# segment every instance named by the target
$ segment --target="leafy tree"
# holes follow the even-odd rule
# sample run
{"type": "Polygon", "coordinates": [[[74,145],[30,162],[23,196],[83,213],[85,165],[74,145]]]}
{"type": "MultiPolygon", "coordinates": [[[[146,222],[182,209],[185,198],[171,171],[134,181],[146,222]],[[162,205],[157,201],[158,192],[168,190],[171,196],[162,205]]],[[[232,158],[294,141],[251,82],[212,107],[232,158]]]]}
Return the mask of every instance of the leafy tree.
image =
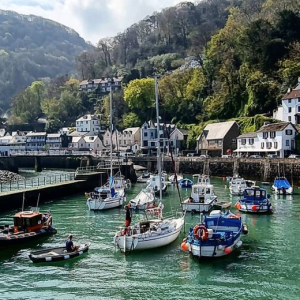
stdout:
{"type": "Polygon", "coordinates": [[[57,133],[62,126],[62,122],[58,119],[49,119],[46,125],[46,129],[45,127],[47,133],[57,133]]]}
{"type": "Polygon", "coordinates": [[[153,107],[155,102],[155,92],[154,79],[150,78],[147,78],[143,79],[138,79],[131,81],[125,89],[124,95],[124,99],[127,104],[128,104],[129,108],[133,109],[142,110],[153,107]]]}
{"type": "Polygon", "coordinates": [[[136,113],[130,112],[132,113],[125,114],[123,117],[123,124],[125,128],[132,127],[140,127],[142,124],[142,122],[138,115],[136,113]]]}

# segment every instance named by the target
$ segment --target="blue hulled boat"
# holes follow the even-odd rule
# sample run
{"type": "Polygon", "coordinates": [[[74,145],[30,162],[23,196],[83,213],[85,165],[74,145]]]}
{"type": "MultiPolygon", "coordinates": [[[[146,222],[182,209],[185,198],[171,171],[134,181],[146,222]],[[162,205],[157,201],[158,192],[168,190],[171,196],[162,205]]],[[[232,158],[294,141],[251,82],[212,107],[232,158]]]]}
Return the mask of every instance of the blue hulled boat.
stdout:
{"type": "Polygon", "coordinates": [[[269,202],[270,195],[266,193],[266,190],[256,186],[249,188],[245,189],[245,190],[242,197],[235,205],[235,206],[239,211],[249,213],[271,213],[272,211],[272,205],[270,201],[269,202]]]}
{"type": "Polygon", "coordinates": [[[288,180],[284,177],[276,177],[272,186],[272,190],[277,194],[282,195],[292,195],[293,193],[293,186],[292,188],[288,180]]]}
{"type": "Polygon", "coordinates": [[[204,257],[208,257],[212,258],[217,257],[221,257],[230,254],[235,249],[241,247],[242,243],[240,239],[242,233],[247,234],[248,232],[247,226],[242,224],[241,218],[230,212],[223,213],[219,210],[215,210],[210,213],[210,215],[205,217],[204,222],[196,225],[195,227],[190,229],[189,234],[183,241],[181,245],[181,250],[189,251],[192,255],[200,258],[204,257]]]}
{"type": "Polygon", "coordinates": [[[183,188],[191,188],[193,184],[193,181],[191,179],[185,178],[183,180],[182,178],[179,182],[180,186],[183,188]]]}

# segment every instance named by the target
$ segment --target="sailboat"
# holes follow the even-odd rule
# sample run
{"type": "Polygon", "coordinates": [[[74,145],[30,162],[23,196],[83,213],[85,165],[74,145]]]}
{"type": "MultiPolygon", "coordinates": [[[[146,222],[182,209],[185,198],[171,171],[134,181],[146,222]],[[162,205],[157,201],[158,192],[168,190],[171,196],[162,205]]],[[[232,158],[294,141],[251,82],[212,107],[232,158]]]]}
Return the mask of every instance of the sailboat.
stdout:
{"type": "Polygon", "coordinates": [[[121,228],[115,234],[114,239],[114,243],[122,252],[151,249],[168,245],[177,239],[184,225],[185,213],[181,212],[178,216],[166,218],[163,218],[162,191],[162,175],[160,155],[159,128],[159,118],[158,95],[157,77],[155,80],[156,111],[157,119],[157,130],[158,136],[157,140],[158,168],[159,188],[160,202],[157,208],[146,209],[146,219],[135,224],[135,225],[121,228]]]}
{"type": "Polygon", "coordinates": [[[113,175],[112,154],[113,148],[112,133],[113,129],[112,118],[112,89],[110,89],[110,176],[108,182],[104,186],[95,189],[93,193],[91,193],[87,199],[87,205],[90,210],[105,210],[122,206],[124,200],[126,200],[125,196],[125,192],[123,186],[117,189],[115,183],[115,179],[113,175]]]}

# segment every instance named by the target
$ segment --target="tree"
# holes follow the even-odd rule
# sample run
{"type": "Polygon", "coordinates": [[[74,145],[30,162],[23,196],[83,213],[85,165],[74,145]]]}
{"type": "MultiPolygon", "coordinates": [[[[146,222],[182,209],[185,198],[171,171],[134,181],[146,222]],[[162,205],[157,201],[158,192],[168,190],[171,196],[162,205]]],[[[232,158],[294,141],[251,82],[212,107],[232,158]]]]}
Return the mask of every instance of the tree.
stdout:
{"type": "Polygon", "coordinates": [[[147,78],[143,79],[138,79],[131,81],[125,89],[124,95],[124,99],[127,104],[128,104],[129,108],[133,109],[142,110],[153,107],[155,102],[155,94],[154,79],[150,78],[147,78]]]}
{"type": "Polygon", "coordinates": [[[140,127],[142,124],[142,122],[138,115],[136,113],[130,112],[132,113],[125,114],[123,117],[123,124],[125,128],[132,127],[140,127]]]}
{"type": "Polygon", "coordinates": [[[46,126],[46,128],[45,128],[47,133],[57,133],[62,126],[62,122],[60,120],[56,119],[48,119],[46,126]]]}

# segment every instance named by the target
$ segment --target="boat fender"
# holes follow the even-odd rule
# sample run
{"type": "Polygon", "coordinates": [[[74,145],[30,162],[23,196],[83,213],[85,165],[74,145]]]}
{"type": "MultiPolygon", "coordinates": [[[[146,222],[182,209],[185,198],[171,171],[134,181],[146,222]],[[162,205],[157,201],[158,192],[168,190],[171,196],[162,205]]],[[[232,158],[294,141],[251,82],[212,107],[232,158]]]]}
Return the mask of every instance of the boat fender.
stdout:
{"type": "Polygon", "coordinates": [[[239,241],[236,245],[237,248],[240,248],[241,247],[243,242],[241,241],[239,241]]]}
{"type": "Polygon", "coordinates": [[[83,253],[83,251],[81,251],[77,254],[82,255],[83,253]]]}
{"type": "Polygon", "coordinates": [[[226,248],[222,245],[218,245],[218,250],[224,250],[226,248]]]}
{"type": "Polygon", "coordinates": [[[69,259],[70,257],[70,255],[66,255],[65,254],[64,259],[69,259]]]}
{"type": "Polygon", "coordinates": [[[187,243],[183,242],[181,245],[181,249],[184,251],[188,251],[188,247],[187,243]]]}
{"type": "Polygon", "coordinates": [[[241,209],[241,205],[238,201],[235,205],[235,209],[236,207],[239,211],[241,209]]]}
{"type": "Polygon", "coordinates": [[[193,233],[196,239],[201,239],[202,241],[206,241],[208,237],[208,232],[207,228],[203,225],[196,225],[193,229],[193,233]]]}
{"type": "Polygon", "coordinates": [[[52,257],[47,257],[46,256],[45,261],[52,261],[52,257]]]}
{"type": "Polygon", "coordinates": [[[225,248],[224,251],[226,254],[229,254],[233,251],[232,247],[229,246],[225,248]]]}

